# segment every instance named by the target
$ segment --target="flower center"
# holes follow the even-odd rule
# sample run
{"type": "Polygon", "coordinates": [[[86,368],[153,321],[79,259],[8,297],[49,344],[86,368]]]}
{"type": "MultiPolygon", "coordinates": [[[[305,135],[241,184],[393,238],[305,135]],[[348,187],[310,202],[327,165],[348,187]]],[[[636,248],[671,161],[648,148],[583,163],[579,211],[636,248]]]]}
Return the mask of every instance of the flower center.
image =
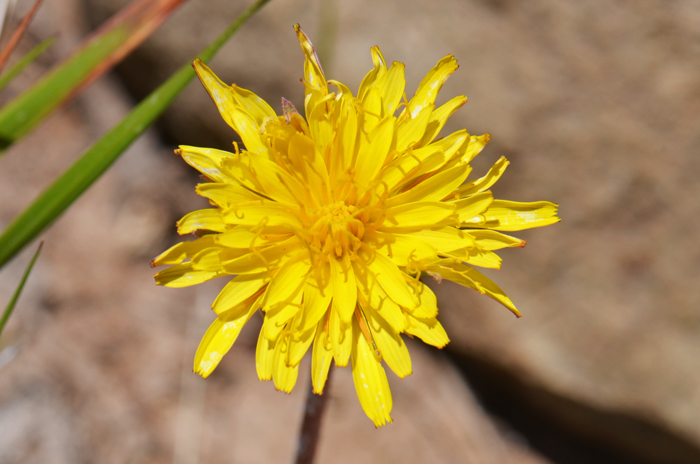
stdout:
{"type": "Polygon", "coordinates": [[[363,222],[354,216],[360,211],[354,205],[346,205],[344,201],[339,201],[316,210],[312,215],[311,226],[309,231],[312,235],[312,247],[325,257],[333,253],[339,258],[346,252],[352,260],[356,251],[361,245],[361,240],[365,230],[363,222]]]}

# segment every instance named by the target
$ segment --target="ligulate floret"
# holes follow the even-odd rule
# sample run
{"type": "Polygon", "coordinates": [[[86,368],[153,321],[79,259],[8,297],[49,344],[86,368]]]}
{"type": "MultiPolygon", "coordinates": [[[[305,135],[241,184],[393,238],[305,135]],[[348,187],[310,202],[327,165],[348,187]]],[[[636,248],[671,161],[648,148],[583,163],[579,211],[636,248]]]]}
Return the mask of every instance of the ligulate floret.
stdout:
{"type": "Polygon", "coordinates": [[[548,202],[521,203],[494,199],[490,189],[510,163],[502,157],[485,176],[469,181],[470,162],[489,142],[489,135],[473,136],[463,130],[438,138],[448,118],[467,101],[461,95],[436,108],[435,99],[444,82],[458,68],[455,58],[447,55],[427,74],[410,100],[405,97],[404,64],[396,62],[388,67],[378,47],[370,49],[374,68],[365,76],[356,95],[339,81],[327,80],[309,38],[295,26],[304,55],[305,118],[284,98],[281,116],[253,92],[225,84],[204,64],[195,60],[194,69],[226,122],[238,133],[244,145],[229,152],[182,145],[177,152],[207,180],[195,190],[210,201],[212,208],[191,212],[178,222],[178,233],[197,235],[195,240],[177,244],[154,259],[152,265],[172,265],[155,276],[157,284],[174,287],[192,285],[224,275],[230,279],[212,306],[218,317],[204,335],[194,360],[194,371],[207,378],[237,338],[243,326],[259,308],[265,315],[256,350],[256,369],[261,380],[273,380],[276,388],[288,393],[295,387],[300,360],[312,346],[312,382],[315,393],[322,394],[331,363],[342,367],[350,363],[361,407],[378,428],[391,420],[392,398],[383,364],[402,378],[412,373],[411,359],[401,334],[416,337],[440,349],[450,341],[439,321],[436,295],[419,280],[424,274],[440,281],[449,280],[489,296],[521,316],[503,290],[473,267],[499,268],[502,260],[493,252],[504,247],[522,247],[526,242],[502,233],[557,223],[557,206],[548,202]]]}

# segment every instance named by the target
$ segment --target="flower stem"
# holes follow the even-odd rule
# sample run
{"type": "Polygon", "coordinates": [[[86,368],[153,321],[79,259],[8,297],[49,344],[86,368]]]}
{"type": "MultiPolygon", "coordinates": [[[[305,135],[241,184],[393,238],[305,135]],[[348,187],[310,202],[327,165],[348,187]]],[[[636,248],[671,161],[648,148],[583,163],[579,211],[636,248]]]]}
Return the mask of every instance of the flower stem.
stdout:
{"type": "Polygon", "coordinates": [[[334,369],[330,369],[327,378],[323,394],[318,395],[313,392],[313,382],[309,383],[307,398],[302,425],[300,430],[297,454],[295,460],[295,464],[313,464],[317,448],[319,441],[322,418],[327,405],[330,394],[329,389],[331,385],[331,380],[334,369]]]}

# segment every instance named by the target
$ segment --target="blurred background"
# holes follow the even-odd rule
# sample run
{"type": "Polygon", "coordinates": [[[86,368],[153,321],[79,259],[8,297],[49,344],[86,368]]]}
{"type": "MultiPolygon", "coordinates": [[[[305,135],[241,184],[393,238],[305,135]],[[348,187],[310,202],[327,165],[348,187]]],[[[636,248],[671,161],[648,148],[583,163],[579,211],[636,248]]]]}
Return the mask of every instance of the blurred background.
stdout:
{"type": "MultiPolygon", "coordinates": [[[[700,95],[700,4],[697,0],[579,1],[569,0],[384,0],[273,0],[227,44],[210,65],[223,80],[255,91],[280,112],[282,96],[303,109],[302,54],[291,25],[300,23],[319,50],[327,74],[355,89],[371,66],[369,47],[378,44],[387,60],[405,62],[409,98],[426,72],[445,54],[455,54],[461,66],[444,87],[438,104],[463,93],[470,101],[450,119],[445,134],[465,127],[471,134],[491,133],[492,141],[474,163],[477,177],[502,155],[513,163],[493,190],[496,197],[520,201],[550,200],[560,204],[561,224],[513,234],[528,241],[527,247],[503,251],[503,269],[488,274],[506,291],[524,315],[520,320],[491,299],[447,282],[436,286],[442,321],[453,341],[441,351],[408,340],[415,373],[403,381],[389,374],[394,400],[393,423],[376,431],[358,405],[349,368],[336,371],[317,462],[394,462],[587,464],[592,463],[700,463],[700,95]]],[[[0,345],[0,463],[252,463],[291,462],[309,378],[308,358],[293,393],[288,397],[256,379],[254,353],[259,320],[254,318],[214,374],[206,382],[190,371],[198,341],[215,315],[208,308],[225,281],[180,290],[154,286],[149,260],[178,241],[174,224],[186,212],[207,206],[193,191],[198,176],[172,152],[178,143],[228,149],[235,135],[221,119],[202,86],[195,80],[156,125],[44,234],[45,246],[0,345]]],[[[190,0],[134,54],[0,158],[0,230],[95,140],[120,120],[130,108],[209,42],[248,4],[229,0],[190,0]]],[[[124,0],[46,0],[19,49],[25,51],[48,36],[59,35],[56,45],[0,96],[0,103],[10,100],[128,1],[124,0]]],[[[6,304],[33,252],[33,245],[0,272],[0,305],[6,304]]],[[[19,1],[17,18],[31,3],[19,1]]]]}

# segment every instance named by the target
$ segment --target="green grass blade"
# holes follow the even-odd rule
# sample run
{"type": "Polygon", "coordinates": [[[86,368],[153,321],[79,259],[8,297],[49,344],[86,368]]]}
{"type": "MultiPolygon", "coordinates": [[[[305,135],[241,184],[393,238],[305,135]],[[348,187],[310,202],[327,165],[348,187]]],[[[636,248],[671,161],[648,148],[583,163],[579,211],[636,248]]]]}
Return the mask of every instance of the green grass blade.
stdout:
{"type": "Polygon", "coordinates": [[[19,284],[7,306],[0,320],[0,335],[1,335],[8,320],[14,308],[26,282],[31,271],[43,247],[43,243],[42,241],[27,267],[19,284]]]}
{"type": "Polygon", "coordinates": [[[0,150],[3,150],[27,133],[59,106],[113,66],[144,40],[181,4],[187,0],[135,0],[104,25],[75,53],[44,76],[33,86],[0,109],[0,150]]]}
{"type": "MultiPolygon", "coordinates": [[[[2,266],[47,227],[85,191],[119,156],[124,150],[156,120],[175,98],[195,76],[194,69],[187,63],[145,99],[123,120],[90,148],[22,213],[10,224],[0,237],[0,267],[2,266]]],[[[204,62],[209,61],[226,41],[255,13],[270,0],[258,0],[241,14],[233,23],[198,56],[204,62]]]]}
{"type": "Polygon", "coordinates": [[[45,40],[36,46],[26,54],[16,63],[9,69],[0,76],[0,92],[20,73],[30,64],[50,47],[54,43],[56,39],[54,36],[45,40]]]}
{"type": "Polygon", "coordinates": [[[20,23],[10,36],[7,43],[0,52],[0,70],[3,70],[5,64],[27,30],[31,22],[44,0],[35,0],[34,4],[30,10],[26,13],[20,23]]]}

